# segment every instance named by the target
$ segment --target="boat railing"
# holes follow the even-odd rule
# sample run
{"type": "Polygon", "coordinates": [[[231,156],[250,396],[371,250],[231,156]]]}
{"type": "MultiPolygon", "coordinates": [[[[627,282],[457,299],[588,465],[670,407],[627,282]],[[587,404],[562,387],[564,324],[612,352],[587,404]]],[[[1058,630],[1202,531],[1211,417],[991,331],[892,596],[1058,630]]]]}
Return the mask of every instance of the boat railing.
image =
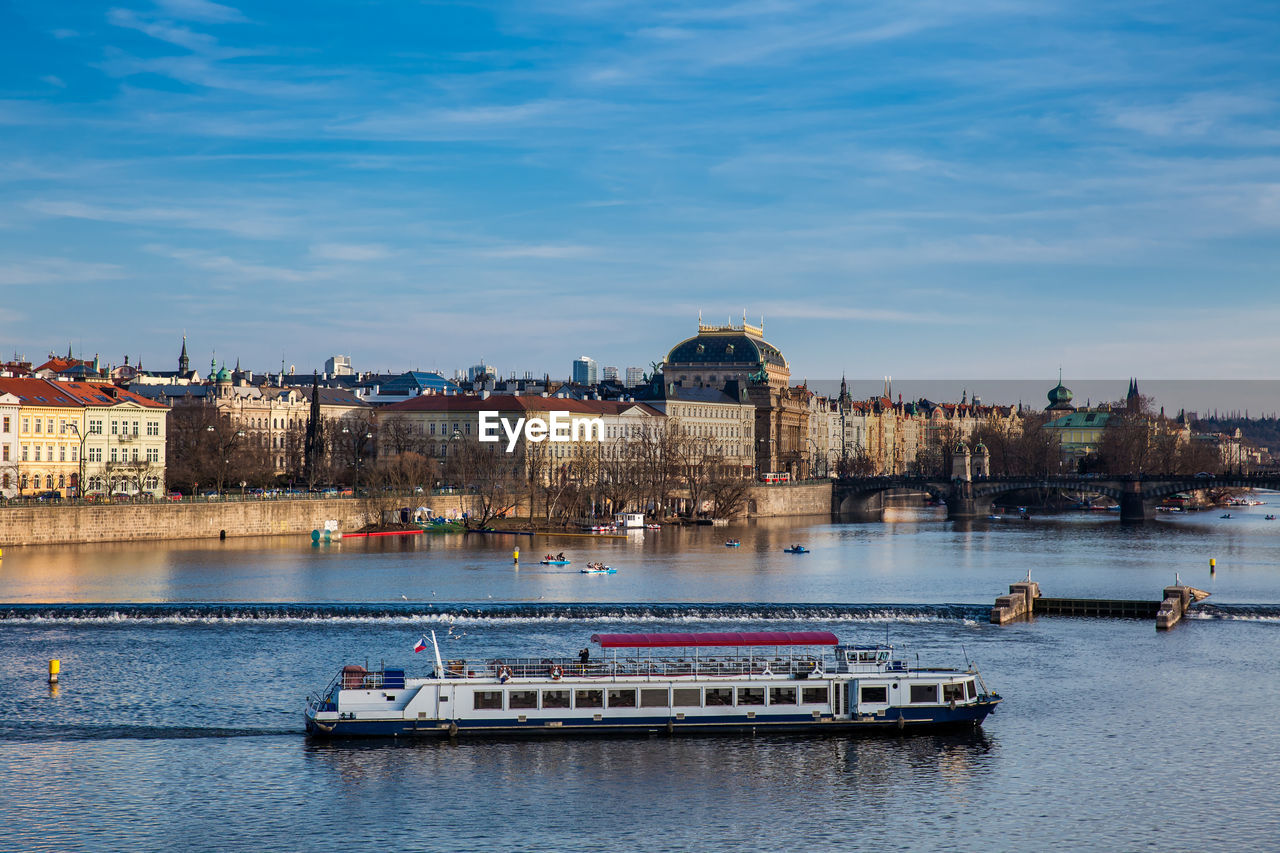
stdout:
{"type": "Polygon", "coordinates": [[[665,678],[672,677],[728,677],[779,676],[797,678],[821,677],[823,673],[836,671],[835,662],[820,655],[795,654],[791,655],[735,657],[671,657],[621,656],[583,661],[579,658],[502,658],[483,661],[454,660],[444,661],[443,678],[495,678],[501,680],[516,678],[602,678],[635,677],[665,678]]]}

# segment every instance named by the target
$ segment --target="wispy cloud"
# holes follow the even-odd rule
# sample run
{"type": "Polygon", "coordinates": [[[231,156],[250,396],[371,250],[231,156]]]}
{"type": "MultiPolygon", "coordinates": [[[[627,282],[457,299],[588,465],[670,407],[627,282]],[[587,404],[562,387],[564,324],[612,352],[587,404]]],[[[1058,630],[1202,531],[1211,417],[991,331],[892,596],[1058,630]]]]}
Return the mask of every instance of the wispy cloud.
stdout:
{"type": "Polygon", "coordinates": [[[339,261],[360,262],[380,260],[385,259],[391,256],[391,252],[385,245],[373,244],[320,243],[311,245],[310,254],[318,259],[339,261]]]}
{"type": "Polygon", "coordinates": [[[174,17],[211,23],[239,23],[247,20],[240,11],[232,7],[207,0],[156,0],[156,5],[174,17]]]}
{"type": "Polygon", "coordinates": [[[0,263],[0,285],[64,285],[124,278],[125,271],[115,264],[78,261],[64,258],[34,258],[0,263]]]}

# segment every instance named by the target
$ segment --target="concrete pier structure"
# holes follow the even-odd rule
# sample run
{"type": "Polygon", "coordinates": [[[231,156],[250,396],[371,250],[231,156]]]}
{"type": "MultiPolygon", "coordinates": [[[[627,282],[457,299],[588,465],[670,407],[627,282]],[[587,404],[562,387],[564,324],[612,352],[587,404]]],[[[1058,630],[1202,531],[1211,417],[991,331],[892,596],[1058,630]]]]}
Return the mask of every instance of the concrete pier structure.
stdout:
{"type": "Polygon", "coordinates": [[[1039,585],[1028,580],[1010,585],[1010,594],[998,597],[991,611],[990,621],[994,624],[1003,624],[1037,615],[1060,616],[1129,618],[1155,618],[1157,630],[1168,629],[1181,620],[1195,602],[1207,597],[1209,593],[1179,583],[1163,589],[1163,601],[1060,598],[1041,597],[1039,585]]]}
{"type": "Polygon", "coordinates": [[[1002,624],[1031,616],[1033,612],[1035,601],[1041,596],[1038,583],[1027,580],[1009,585],[1010,593],[997,599],[991,612],[990,621],[994,624],[1002,624]]]}
{"type": "Polygon", "coordinates": [[[1164,598],[1159,607],[1156,617],[1156,629],[1161,630],[1167,629],[1177,624],[1195,602],[1209,594],[1185,585],[1175,585],[1167,587],[1163,590],[1164,598]]]}

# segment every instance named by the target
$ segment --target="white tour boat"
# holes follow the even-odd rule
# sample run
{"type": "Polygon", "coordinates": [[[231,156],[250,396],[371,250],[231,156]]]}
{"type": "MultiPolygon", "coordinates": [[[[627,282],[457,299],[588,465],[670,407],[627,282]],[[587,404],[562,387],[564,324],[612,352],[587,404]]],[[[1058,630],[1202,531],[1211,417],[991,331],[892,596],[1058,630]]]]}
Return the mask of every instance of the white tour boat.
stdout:
{"type": "Polygon", "coordinates": [[[408,677],[402,668],[345,666],[322,693],[308,698],[305,713],[306,731],[315,736],[553,735],[575,733],[774,731],[909,731],[978,726],[1002,699],[985,687],[976,669],[924,668],[894,657],[892,645],[844,646],[833,633],[822,631],[786,632],[643,634],[596,634],[591,639],[603,649],[604,658],[592,658],[587,648],[574,658],[500,658],[481,661],[442,660],[433,635],[436,668],[425,677],[408,677]]]}

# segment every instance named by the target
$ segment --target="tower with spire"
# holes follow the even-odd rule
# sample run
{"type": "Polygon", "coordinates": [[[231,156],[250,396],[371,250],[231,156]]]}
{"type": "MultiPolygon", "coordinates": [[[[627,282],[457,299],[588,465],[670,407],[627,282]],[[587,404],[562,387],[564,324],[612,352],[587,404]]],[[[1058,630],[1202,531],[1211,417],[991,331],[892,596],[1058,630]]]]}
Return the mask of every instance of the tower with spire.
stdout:
{"type": "Polygon", "coordinates": [[[1132,378],[1125,398],[1126,410],[1130,413],[1136,414],[1140,412],[1141,406],[1141,399],[1136,382],[1136,378],[1132,378]]]}
{"type": "Polygon", "coordinates": [[[182,338],[182,347],[178,362],[178,368],[180,375],[185,375],[189,373],[190,369],[190,364],[186,344],[186,335],[184,334],[182,338]]]}

